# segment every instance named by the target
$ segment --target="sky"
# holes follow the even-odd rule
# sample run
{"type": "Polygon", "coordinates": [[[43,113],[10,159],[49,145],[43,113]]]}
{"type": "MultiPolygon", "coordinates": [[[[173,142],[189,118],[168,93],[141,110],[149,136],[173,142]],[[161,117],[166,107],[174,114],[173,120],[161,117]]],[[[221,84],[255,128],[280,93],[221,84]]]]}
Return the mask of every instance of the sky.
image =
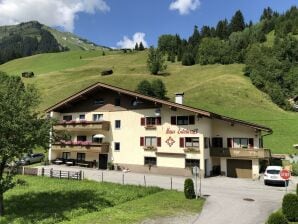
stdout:
{"type": "Polygon", "coordinates": [[[264,8],[269,6],[275,11],[284,12],[292,6],[298,5],[298,0],[49,0],[0,0],[0,25],[11,25],[33,20],[36,20],[46,25],[70,32],[101,45],[118,48],[130,48],[134,46],[136,42],[142,41],[145,46],[157,45],[158,37],[163,34],[178,34],[184,38],[188,38],[192,33],[195,24],[201,27],[204,25],[215,26],[220,19],[226,18],[230,20],[234,13],[240,9],[244,16],[246,22],[252,21],[257,22],[264,8]]]}

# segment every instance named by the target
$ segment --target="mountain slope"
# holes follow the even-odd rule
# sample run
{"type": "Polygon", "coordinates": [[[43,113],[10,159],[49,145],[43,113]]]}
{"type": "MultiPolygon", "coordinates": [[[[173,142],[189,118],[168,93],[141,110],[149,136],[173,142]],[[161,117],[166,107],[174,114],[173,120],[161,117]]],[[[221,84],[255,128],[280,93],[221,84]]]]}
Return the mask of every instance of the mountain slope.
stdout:
{"type": "Polygon", "coordinates": [[[296,133],[298,133],[298,114],[284,111],[271,102],[268,96],[255,88],[247,77],[244,76],[242,70],[244,66],[240,64],[224,65],[211,65],[203,66],[199,65],[189,66],[181,66],[180,63],[169,63],[167,71],[169,73],[162,76],[149,75],[146,66],[147,51],[143,52],[125,54],[112,52],[103,57],[100,51],[76,51],[74,52],[68,52],[49,54],[44,54],[15,60],[0,66],[0,70],[8,72],[10,74],[17,74],[25,68],[37,73],[36,77],[32,79],[23,79],[27,83],[32,83],[36,85],[40,91],[43,101],[40,109],[44,109],[70,95],[98,81],[132,90],[135,90],[138,82],[144,79],[152,80],[158,78],[162,79],[165,83],[168,91],[167,96],[172,99],[175,92],[180,91],[185,91],[185,104],[233,117],[266,125],[274,129],[274,133],[272,135],[265,137],[265,146],[272,149],[276,153],[283,153],[294,152],[292,145],[298,143],[298,139],[296,133]],[[106,68],[113,68],[114,75],[101,77],[100,71],[106,68]],[[62,63],[61,58],[69,58],[62,63]],[[80,54],[83,58],[79,59],[80,54]]]}

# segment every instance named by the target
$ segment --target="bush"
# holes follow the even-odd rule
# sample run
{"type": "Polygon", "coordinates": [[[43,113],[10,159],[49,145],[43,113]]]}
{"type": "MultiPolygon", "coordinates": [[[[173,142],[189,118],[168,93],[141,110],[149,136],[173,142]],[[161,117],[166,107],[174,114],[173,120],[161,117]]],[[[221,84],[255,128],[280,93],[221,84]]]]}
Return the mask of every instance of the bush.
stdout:
{"type": "Polygon", "coordinates": [[[267,220],[266,224],[288,224],[288,222],[284,215],[280,212],[274,212],[276,213],[272,213],[269,217],[268,222],[267,220]]]}
{"type": "Polygon", "coordinates": [[[293,222],[298,221],[298,195],[294,194],[286,194],[283,199],[282,205],[282,209],[283,213],[288,220],[293,222]]]}
{"type": "Polygon", "coordinates": [[[298,163],[293,163],[292,166],[292,175],[294,176],[298,176],[298,163]]]}
{"type": "Polygon", "coordinates": [[[297,196],[298,194],[298,184],[297,182],[296,191],[297,196]]]}
{"type": "Polygon", "coordinates": [[[189,178],[185,180],[184,185],[184,192],[185,196],[187,199],[191,199],[195,198],[194,184],[192,179],[189,178]]]}

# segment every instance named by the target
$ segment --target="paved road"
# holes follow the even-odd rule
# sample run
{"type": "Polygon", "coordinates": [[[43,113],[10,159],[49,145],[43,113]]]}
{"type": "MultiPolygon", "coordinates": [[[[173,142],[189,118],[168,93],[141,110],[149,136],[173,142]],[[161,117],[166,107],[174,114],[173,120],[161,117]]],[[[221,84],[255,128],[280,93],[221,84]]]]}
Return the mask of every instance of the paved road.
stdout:
{"type": "MultiPolygon", "coordinates": [[[[262,179],[254,181],[247,179],[236,179],[224,177],[214,177],[210,178],[202,179],[202,195],[207,198],[203,211],[193,223],[194,224],[264,224],[269,214],[281,207],[281,201],[286,189],[282,187],[265,186],[262,179]],[[250,199],[248,202],[245,198],[250,199]]],[[[47,167],[60,170],[82,170],[86,179],[119,183],[130,184],[140,185],[157,186],[167,189],[175,189],[183,192],[184,181],[184,177],[173,176],[132,173],[125,173],[114,171],[101,171],[92,169],[52,165],[47,167]]],[[[290,182],[289,190],[294,190],[298,179],[296,178],[290,182]]]]}

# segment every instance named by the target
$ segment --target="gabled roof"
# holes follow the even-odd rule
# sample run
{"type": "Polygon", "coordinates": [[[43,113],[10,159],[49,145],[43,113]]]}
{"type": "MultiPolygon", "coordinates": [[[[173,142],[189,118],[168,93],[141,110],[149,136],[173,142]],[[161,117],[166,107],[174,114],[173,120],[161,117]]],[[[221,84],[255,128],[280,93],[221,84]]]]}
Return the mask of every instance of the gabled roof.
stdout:
{"type": "Polygon", "coordinates": [[[104,88],[120,93],[132,96],[138,98],[150,101],[171,107],[188,111],[195,113],[202,116],[218,119],[233,123],[233,124],[237,123],[246,126],[271,133],[273,132],[271,128],[253,123],[220,115],[212,112],[192,107],[180,104],[175,103],[170,101],[159,99],[154,97],[148,96],[132,91],[102,83],[98,82],[94,84],[63,100],[52,106],[47,109],[46,110],[47,113],[54,111],[66,104],[67,104],[81,97],[85,94],[93,91],[98,88],[104,88]]]}

